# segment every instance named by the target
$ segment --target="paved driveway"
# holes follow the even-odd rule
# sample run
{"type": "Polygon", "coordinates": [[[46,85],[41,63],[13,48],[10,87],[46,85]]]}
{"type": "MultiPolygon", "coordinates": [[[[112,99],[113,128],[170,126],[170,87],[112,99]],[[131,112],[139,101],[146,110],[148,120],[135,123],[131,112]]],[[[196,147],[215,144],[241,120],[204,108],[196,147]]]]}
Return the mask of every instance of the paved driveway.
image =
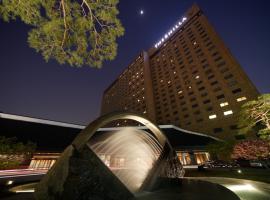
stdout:
{"type": "Polygon", "coordinates": [[[219,184],[224,186],[235,193],[236,194],[242,199],[240,200],[270,200],[270,184],[259,182],[242,179],[227,178],[219,177],[197,177],[195,178],[190,178],[193,179],[197,179],[206,181],[219,184]]]}

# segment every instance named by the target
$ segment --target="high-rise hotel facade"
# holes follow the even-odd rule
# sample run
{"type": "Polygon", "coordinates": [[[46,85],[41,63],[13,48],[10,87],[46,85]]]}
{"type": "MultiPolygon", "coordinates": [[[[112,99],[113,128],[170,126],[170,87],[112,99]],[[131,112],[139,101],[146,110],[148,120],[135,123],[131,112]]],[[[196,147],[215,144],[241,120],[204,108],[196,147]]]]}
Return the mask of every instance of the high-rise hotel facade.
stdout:
{"type": "MultiPolygon", "coordinates": [[[[163,38],[147,51],[141,52],[137,57],[105,91],[103,96],[101,114],[104,114],[115,111],[129,111],[144,115],[151,120],[159,124],[172,124],[181,128],[222,138],[232,138],[236,132],[237,116],[242,104],[257,97],[259,93],[256,88],[249,79],[229,50],[211,25],[202,11],[197,5],[193,5],[185,14],[183,18],[175,24],[171,30],[165,34],[163,38]]],[[[120,126],[125,124],[116,124],[120,126]]]]}

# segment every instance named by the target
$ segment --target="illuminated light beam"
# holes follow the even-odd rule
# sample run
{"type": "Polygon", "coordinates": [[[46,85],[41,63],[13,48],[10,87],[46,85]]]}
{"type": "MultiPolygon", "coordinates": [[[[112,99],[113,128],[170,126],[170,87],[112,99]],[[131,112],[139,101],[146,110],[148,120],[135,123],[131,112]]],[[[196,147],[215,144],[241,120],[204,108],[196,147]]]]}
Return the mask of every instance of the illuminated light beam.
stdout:
{"type": "Polygon", "coordinates": [[[239,191],[252,191],[256,190],[256,188],[249,184],[245,184],[243,185],[225,185],[225,187],[226,187],[230,190],[234,192],[239,191]]]}
{"type": "Polygon", "coordinates": [[[34,189],[30,189],[28,190],[16,190],[15,193],[32,193],[36,191],[34,189]]]}

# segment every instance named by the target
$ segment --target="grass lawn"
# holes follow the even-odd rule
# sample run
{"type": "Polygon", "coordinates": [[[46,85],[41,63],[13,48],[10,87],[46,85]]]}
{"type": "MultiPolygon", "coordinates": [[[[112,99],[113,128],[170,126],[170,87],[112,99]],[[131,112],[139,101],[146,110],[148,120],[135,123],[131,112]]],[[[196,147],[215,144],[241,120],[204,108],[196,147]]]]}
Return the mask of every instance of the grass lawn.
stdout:
{"type": "Polygon", "coordinates": [[[270,170],[268,169],[261,169],[245,168],[241,168],[242,173],[238,173],[237,170],[221,169],[207,169],[204,171],[199,171],[196,169],[186,169],[185,172],[185,177],[221,177],[234,178],[251,180],[255,181],[259,181],[263,182],[270,183],[270,170]]]}

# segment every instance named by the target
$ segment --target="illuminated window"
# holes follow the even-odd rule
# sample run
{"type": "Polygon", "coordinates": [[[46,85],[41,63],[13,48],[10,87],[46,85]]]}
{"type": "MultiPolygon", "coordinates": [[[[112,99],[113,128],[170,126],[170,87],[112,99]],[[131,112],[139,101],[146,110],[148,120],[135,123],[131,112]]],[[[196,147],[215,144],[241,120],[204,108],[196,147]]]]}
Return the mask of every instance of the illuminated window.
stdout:
{"type": "Polygon", "coordinates": [[[237,102],[239,102],[243,101],[247,99],[244,95],[243,97],[237,98],[237,102]]]}
{"type": "Polygon", "coordinates": [[[224,107],[229,105],[229,103],[227,102],[222,102],[224,103],[220,103],[220,107],[224,107]]]}
{"type": "Polygon", "coordinates": [[[209,160],[209,154],[206,152],[197,152],[199,153],[194,153],[196,160],[197,164],[201,164],[209,160]]]}
{"type": "Polygon", "coordinates": [[[200,77],[201,76],[196,76],[195,79],[199,79],[200,77]]]}
{"type": "Polygon", "coordinates": [[[177,92],[179,93],[177,94],[182,94],[184,92],[181,90],[177,92]]]}
{"type": "Polygon", "coordinates": [[[211,115],[210,114],[209,119],[213,119],[217,118],[217,115],[213,114],[215,115],[211,115]]]}
{"type": "Polygon", "coordinates": [[[233,111],[231,110],[227,111],[224,112],[225,117],[226,115],[230,115],[233,114],[233,111]]]}

